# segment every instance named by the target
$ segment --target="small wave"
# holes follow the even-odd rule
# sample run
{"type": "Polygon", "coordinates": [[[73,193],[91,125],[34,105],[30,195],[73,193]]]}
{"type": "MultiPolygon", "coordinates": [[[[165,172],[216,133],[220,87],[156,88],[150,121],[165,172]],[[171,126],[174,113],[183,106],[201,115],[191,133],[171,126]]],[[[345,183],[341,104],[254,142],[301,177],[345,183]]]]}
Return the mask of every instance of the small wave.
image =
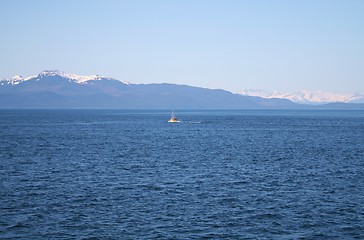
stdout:
{"type": "Polygon", "coordinates": [[[203,122],[201,121],[184,121],[181,123],[192,124],[200,124],[203,122]]]}
{"type": "Polygon", "coordinates": [[[7,229],[10,229],[8,230],[13,229],[25,228],[29,228],[32,227],[28,224],[20,223],[15,223],[17,224],[8,227],[7,229]]]}

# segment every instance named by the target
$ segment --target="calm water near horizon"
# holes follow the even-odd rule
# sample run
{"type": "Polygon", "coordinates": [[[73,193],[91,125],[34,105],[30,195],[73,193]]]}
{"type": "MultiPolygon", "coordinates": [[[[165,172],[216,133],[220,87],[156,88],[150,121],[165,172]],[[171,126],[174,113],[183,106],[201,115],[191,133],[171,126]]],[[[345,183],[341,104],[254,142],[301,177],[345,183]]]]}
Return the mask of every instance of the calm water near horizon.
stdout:
{"type": "Polygon", "coordinates": [[[181,118],[181,123],[167,123],[171,112],[167,110],[0,110],[0,239],[364,239],[364,111],[316,110],[175,110],[177,117],[181,118]]]}

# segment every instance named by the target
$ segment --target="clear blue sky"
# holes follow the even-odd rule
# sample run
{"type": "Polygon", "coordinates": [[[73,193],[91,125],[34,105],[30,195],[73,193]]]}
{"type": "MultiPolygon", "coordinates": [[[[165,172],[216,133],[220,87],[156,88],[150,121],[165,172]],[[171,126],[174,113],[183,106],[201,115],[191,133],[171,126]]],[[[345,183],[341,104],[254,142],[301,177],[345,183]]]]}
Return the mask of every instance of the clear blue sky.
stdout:
{"type": "Polygon", "coordinates": [[[219,1],[205,0],[131,0],[127,1],[113,0],[0,0],[0,77],[25,76],[35,75],[44,69],[56,69],[70,73],[86,75],[99,74],[137,83],[167,82],[212,88],[219,88],[237,92],[243,88],[255,88],[268,90],[289,91],[302,89],[321,90],[340,92],[364,92],[364,0],[223,0],[219,1]]]}

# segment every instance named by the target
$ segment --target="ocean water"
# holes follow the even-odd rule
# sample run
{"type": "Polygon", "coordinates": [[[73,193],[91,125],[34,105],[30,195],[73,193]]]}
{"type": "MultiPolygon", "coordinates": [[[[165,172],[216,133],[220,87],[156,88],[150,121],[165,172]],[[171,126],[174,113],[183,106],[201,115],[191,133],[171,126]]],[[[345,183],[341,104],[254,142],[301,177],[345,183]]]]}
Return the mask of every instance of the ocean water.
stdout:
{"type": "Polygon", "coordinates": [[[166,123],[171,112],[162,110],[0,110],[0,239],[364,239],[364,111],[313,111],[295,110],[175,111],[183,122],[176,124],[166,123]]]}

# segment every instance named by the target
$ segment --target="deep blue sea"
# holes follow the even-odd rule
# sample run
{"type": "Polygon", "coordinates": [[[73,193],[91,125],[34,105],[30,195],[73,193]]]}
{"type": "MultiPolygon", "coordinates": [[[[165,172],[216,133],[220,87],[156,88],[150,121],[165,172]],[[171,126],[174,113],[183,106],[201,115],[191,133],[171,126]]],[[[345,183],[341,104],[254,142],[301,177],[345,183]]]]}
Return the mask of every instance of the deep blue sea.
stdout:
{"type": "Polygon", "coordinates": [[[181,123],[168,123],[169,110],[0,110],[0,239],[364,239],[364,111],[290,110],[175,110],[177,117],[181,118],[181,123]]]}

